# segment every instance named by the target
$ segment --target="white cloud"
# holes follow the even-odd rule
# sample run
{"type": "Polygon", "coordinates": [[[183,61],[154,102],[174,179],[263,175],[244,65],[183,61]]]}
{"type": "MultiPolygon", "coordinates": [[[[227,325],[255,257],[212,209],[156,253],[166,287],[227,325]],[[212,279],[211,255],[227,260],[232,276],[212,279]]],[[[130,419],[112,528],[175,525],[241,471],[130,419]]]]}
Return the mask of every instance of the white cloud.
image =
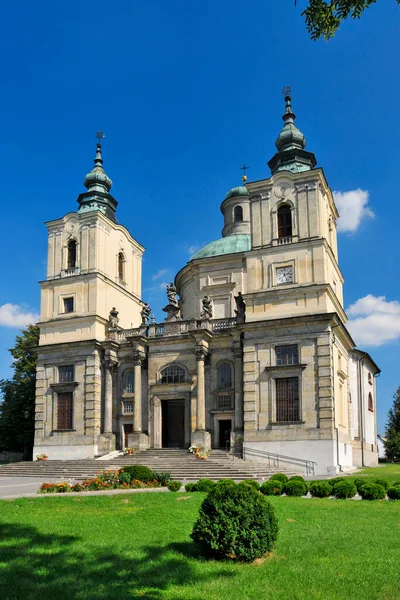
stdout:
{"type": "Polygon", "coordinates": [[[160,278],[168,272],[168,270],[166,269],[160,269],[156,274],[152,276],[152,280],[154,281],[160,278]]]}
{"type": "Polygon", "coordinates": [[[155,286],[150,287],[143,290],[144,293],[148,293],[157,291],[161,290],[165,290],[168,283],[164,282],[160,283],[155,286]]]}
{"type": "Polygon", "coordinates": [[[400,302],[396,301],[387,301],[384,296],[376,297],[370,294],[358,300],[347,309],[347,313],[351,318],[348,323],[348,327],[357,344],[369,346],[379,346],[400,339],[400,302]]]}
{"type": "Polygon", "coordinates": [[[334,191],[333,194],[340,216],[338,220],[338,232],[356,232],[362,221],[367,218],[374,218],[375,216],[373,212],[368,206],[369,196],[369,191],[359,189],[343,192],[334,191]]]}
{"type": "Polygon", "coordinates": [[[35,313],[29,312],[25,312],[25,307],[9,303],[0,306],[0,326],[3,326],[16,328],[23,327],[27,325],[32,323],[36,323],[39,319],[39,315],[35,313]]]}

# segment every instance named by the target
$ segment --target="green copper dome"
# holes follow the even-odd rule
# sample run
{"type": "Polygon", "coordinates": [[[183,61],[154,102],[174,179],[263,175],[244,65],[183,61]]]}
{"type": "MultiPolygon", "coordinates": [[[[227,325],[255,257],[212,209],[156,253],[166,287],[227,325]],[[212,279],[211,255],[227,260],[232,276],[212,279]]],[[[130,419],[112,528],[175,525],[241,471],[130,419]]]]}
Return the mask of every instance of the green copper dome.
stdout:
{"type": "Polygon", "coordinates": [[[214,256],[224,255],[239,252],[249,251],[251,248],[251,238],[250,234],[235,234],[237,235],[232,235],[222,238],[210,243],[192,256],[191,260],[214,256]]]}
{"type": "Polygon", "coordinates": [[[237,187],[233,188],[226,194],[224,200],[226,200],[233,197],[240,196],[249,196],[249,193],[246,187],[242,186],[237,187]]]}

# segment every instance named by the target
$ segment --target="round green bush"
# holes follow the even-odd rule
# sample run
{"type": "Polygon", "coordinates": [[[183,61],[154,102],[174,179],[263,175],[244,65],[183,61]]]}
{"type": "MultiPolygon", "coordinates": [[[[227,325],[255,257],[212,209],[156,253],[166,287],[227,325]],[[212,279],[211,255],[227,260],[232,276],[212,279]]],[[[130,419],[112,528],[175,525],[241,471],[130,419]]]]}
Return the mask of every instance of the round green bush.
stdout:
{"type": "Polygon", "coordinates": [[[333,495],[337,498],[341,499],[352,498],[357,494],[357,488],[351,480],[344,480],[336,483],[333,487],[333,495]]]}
{"type": "Polygon", "coordinates": [[[390,500],[400,500],[400,485],[396,485],[396,486],[391,487],[387,490],[387,494],[390,500]]]}
{"type": "Polygon", "coordinates": [[[281,481],[284,485],[288,480],[288,476],[282,473],[276,473],[271,476],[270,479],[281,481]]]}
{"type": "Polygon", "coordinates": [[[122,472],[127,473],[131,476],[131,480],[138,480],[144,483],[154,480],[154,475],[152,470],[145,466],[139,465],[128,465],[123,467],[123,468],[119,470],[119,474],[122,472]]]}
{"type": "Polygon", "coordinates": [[[302,482],[297,480],[293,480],[291,481],[287,481],[284,486],[283,490],[286,495],[291,496],[303,496],[307,494],[307,486],[302,482]]]}
{"type": "Polygon", "coordinates": [[[337,477],[328,480],[332,488],[338,483],[346,480],[346,478],[342,477],[337,477]]]}
{"type": "Polygon", "coordinates": [[[262,484],[260,488],[261,493],[267,496],[269,495],[273,495],[280,496],[282,493],[284,485],[281,481],[277,480],[272,480],[270,479],[262,484]]]}
{"type": "Polygon", "coordinates": [[[381,485],[374,483],[366,483],[361,487],[359,492],[363,500],[369,500],[384,499],[386,496],[386,491],[381,485]]]}
{"type": "Polygon", "coordinates": [[[246,479],[248,480],[242,480],[239,485],[243,485],[242,484],[251,486],[252,487],[256,490],[260,490],[260,485],[257,481],[250,479],[246,479]]]}
{"type": "Polygon", "coordinates": [[[125,483],[129,484],[131,480],[131,476],[129,473],[125,472],[119,472],[118,474],[118,478],[120,482],[121,483],[125,483]]]}
{"type": "Polygon", "coordinates": [[[310,483],[309,490],[312,497],[326,498],[332,495],[333,491],[332,487],[328,481],[322,481],[313,481],[310,483]]]}
{"type": "Polygon", "coordinates": [[[222,479],[218,480],[217,485],[218,486],[235,486],[237,485],[235,481],[232,479],[226,478],[228,479],[222,479]]]}
{"type": "Polygon", "coordinates": [[[223,559],[229,558],[234,560],[250,562],[261,557],[266,553],[271,550],[277,537],[278,525],[273,507],[266,498],[248,485],[217,485],[206,497],[201,506],[199,516],[194,526],[191,536],[204,554],[223,559]]]}
{"type": "Polygon", "coordinates": [[[383,479],[382,479],[377,478],[372,480],[372,483],[374,483],[382,486],[385,490],[386,491],[388,490],[390,486],[388,481],[383,479]]]}
{"type": "Polygon", "coordinates": [[[195,488],[192,490],[198,492],[208,493],[216,486],[216,482],[213,481],[209,479],[204,478],[199,480],[195,483],[195,488]]]}
{"type": "Polygon", "coordinates": [[[153,477],[160,485],[164,487],[167,486],[168,481],[172,480],[171,479],[171,474],[168,472],[159,472],[153,471],[153,477]]]}
{"type": "Polygon", "coordinates": [[[360,491],[363,486],[370,481],[366,478],[357,478],[353,480],[353,481],[356,487],[358,493],[360,494],[360,491]]]}
{"type": "Polygon", "coordinates": [[[306,481],[302,476],[296,475],[289,478],[289,481],[300,481],[304,483],[306,486],[308,491],[309,486],[309,482],[306,481]]]}
{"type": "Polygon", "coordinates": [[[185,487],[186,492],[195,492],[196,490],[195,488],[196,484],[192,482],[190,482],[186,484],[185,487]]]}
{"type": "Polygon", "coordinates": [[[181,489],[182,485],[181,481],[171,480],[167,483],[168,490],[172,492],[177,492],[181,489]]]}

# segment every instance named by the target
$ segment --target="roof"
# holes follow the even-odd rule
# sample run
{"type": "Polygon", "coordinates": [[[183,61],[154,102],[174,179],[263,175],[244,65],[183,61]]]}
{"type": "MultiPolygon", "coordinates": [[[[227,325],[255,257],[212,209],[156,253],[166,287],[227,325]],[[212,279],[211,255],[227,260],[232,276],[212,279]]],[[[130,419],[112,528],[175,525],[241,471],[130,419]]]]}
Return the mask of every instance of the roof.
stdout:
{"type": "Polygon", "coordinates": [[[193,255],[191,259],[192,260],[213,256],[225,255],[238,252],[245,252],[251,250],[251,238],[250,234],[236,234],[221,238],[210,243],[193,255]]]}

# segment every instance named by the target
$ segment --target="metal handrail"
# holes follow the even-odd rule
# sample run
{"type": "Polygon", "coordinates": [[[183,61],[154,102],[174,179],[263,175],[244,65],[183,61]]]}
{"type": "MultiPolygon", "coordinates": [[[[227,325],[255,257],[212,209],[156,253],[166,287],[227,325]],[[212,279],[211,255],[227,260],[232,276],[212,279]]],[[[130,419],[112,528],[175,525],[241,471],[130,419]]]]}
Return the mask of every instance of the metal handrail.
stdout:
{"type": "Polygon", "coordinates": [[[268,464],[269,468],[280,468],[280,462],[284,462],[303,466],[305,469],[306,475],[314,475],[317,462],[311,460],[305,459],[301,459],[296,457],[292,457],[259,450],[243,447],[242,453],[242,457],[245,461],[246,455],[259,457],[268,460],[268,464]]]}

